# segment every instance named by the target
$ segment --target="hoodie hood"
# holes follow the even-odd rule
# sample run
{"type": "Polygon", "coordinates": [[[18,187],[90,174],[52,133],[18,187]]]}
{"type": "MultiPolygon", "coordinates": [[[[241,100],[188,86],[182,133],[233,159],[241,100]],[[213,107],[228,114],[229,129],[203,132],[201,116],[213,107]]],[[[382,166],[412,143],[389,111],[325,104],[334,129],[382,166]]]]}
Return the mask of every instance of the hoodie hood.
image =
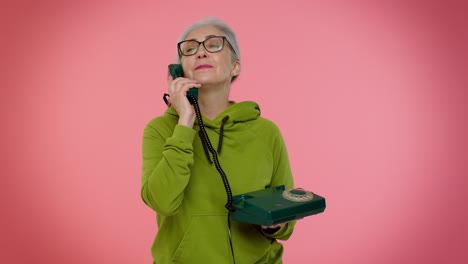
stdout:
{"type": "MultiPolygon", "coordinates": [[[[212,120],[202,117],[204,127],[211,130],[214,130],[218,135],[217,153],[220,154],[222,149],[225,129],[227,130],[231,129],[235,129],[235,124],[238,123],[247,122],[255,120],[259,118],[261,113],[260,109],[257,103],[250,101],[246,101],[238,103],[230,100],[230,106],[221,113],[214,119],[212,120]]],[[[202,142],[203,148],[207,158],[210,163],[212,163],[211,157],[209,152],[208,144],[204,138],[200,129],[198,134],[202,142]]],[[[178,114],[172,106],[165,113],[178,118],[178,114]]],[[[196,129],[195,126],[200,126],[196,117],[194,129],[196,129]]]]}
{"type": "MultiPolygon", "coordinates": [[[[216,130],[221,128],[221,126],[229,126],[235,123],[244,122],[255,120],[260,117],[261,113],[260,108],[256,102],[250,101],[246,101],[237,103],[233,101],[230,101],[230,106],[221,113],[213,120],[203,117],[203,122],[204,126],[216,130]]],[[[166,114],[178,117],[178,114],[173,107],[169,107],[166,111],[166,114]]],[[[198,125],[198,121],[199,120],[195,119],[195,125],[198,125]]]]}

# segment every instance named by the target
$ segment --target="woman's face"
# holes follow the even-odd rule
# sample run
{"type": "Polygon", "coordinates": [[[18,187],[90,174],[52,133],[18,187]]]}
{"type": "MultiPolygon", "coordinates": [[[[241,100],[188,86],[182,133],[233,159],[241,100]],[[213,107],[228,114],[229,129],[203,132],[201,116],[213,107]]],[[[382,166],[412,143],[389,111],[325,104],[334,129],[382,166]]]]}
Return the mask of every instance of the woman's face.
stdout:
{"type": "MultiPolygon", "coordinates": [[[[197,53],[191,56],[182,56],[181,63],[184,70],[184,77],[191,79],[196,80],[203,85],[222,85],[224,84],[229,85],[232,77],[238,75],[240,71],[240,62],[234,59],[229,44],[225,41],[223,49],[220,51],[215,53],[211,53],[205,50],[203,44],[200,44],[197,53]]],[[[211,26],[204,26],[196,29],[189,33],[185,39],[187,40],[193,39],[201,42],[210,36],[224,36],[223,31],[211,26]]]]}

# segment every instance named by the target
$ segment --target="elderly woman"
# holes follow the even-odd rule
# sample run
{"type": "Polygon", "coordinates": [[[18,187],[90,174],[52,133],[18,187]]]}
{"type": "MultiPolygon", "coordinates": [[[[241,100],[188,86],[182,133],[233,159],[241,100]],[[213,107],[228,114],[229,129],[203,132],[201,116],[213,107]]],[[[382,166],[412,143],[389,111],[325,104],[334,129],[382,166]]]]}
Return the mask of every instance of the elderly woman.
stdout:
{"type": "Polygon", "coordinates": [[[198,103],[205,129],[217,152],[218,159],[228,179],[234,195],[280,185],[293,189],[293,180],[286,148],[280,131],[274,123],[260,116],[260,108],[254,101],[236,102],[229,100],[230,85],[238,77],[241,70],[239,47],[234,33],[228,25],[216,18],[206,18],[186,28],[177,46],[178,59],[183,68],[184,77],[168,78],[168,90],[170,106],[164,114],[151,120],[145,128],[143,138],[143,166],[141,195],[145,203],[156,212],[158,230],[152,249],[154,263],[160,264],[173,263],[242,264],[265,263],[282,263],[283,246],[276,240],[287,240],[292,233],[295,221],[272,226],[259,226],[230,220],[229,212],[224,206],[226,199],[226,190],[200,133],[200,125],[196,118],[194,108],[187,98],[187,91],[193,87],[198,88],[198,103]]]}

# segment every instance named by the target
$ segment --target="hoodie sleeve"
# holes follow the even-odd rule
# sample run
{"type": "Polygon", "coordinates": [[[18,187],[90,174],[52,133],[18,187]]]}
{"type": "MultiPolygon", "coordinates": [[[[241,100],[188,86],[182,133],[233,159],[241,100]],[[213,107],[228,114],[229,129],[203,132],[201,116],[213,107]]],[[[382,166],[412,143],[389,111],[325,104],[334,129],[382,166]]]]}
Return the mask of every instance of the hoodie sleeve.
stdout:
{"type": "MultiPolygon", "coordinates": [[[[294,188],[293,178],[288,155],[285,143],[279,128],[275,127],[273,132],[274,136],[273,137],[274,142],[273,145],[273,149],[274,167],[270,185],[269,187],[284,185],[286,189],[290,189],[294,188]]],[[[269,237],[282,240],[287,240],[291,235],[293,231],[296,221],[290,221],[283,227],[277,230],[262,229],[263,234],[269,237]]]]}
{"type": "Polygon", "coordinates": [[[193,164],[193,140],[195,136],[195,131],[187,126],[176,125],[172,134],[168,138],[160,134],[165,132],[169,134],[171,131],[163,131],[163,129],[156,129],[155,124],[150,122],[145,128],[143,137],[142,150],[143,160],[141,197],[145,203],[159,214],[165,216],[176,214],[183,199],[184,194],[184,190],[189,181],[190,175],[190,169],[193,164]]]}

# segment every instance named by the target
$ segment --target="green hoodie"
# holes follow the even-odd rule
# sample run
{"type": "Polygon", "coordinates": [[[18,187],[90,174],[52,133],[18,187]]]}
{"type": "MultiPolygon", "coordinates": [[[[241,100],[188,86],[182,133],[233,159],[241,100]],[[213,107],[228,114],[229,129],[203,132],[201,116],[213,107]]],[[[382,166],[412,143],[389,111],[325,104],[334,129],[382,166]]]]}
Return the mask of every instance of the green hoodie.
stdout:
{"type": "MultiPolygon", "coordinates": [[[[170,106],[165,114],[150,121],[145,128],[143,139],[143,166],[141,195],[144,202],[157,213],[158,232],[151,250],[156,264],[177,263],[224,264],[233,263],[233,253],[237,264],[274,263],[282,263],[283,246],[276,239],[287,240],[292,233],[295,221],[290,222],[281,229],[271,232],[263,231],[261,226],[230,221],[231,243],[229,238],[228,223],[228,210],[224,207],[227,201],[227,196],[223,182],[212,160],[207,154],[200,136],[198,122],[191,128],[179,125],[177,112],[170,106]]],[[[238,103],[232,102],[226,110],[213,120],[203,118],[203,122],[213,147],[218,150],[218,158],[222,168],[228,178],[233,195],[249,192],[280,185],[293,189],[293,180],[286,148],[280,131],[274,123],[260,116],[260,109],[256,103],[247,101],[238,103]]]]}

